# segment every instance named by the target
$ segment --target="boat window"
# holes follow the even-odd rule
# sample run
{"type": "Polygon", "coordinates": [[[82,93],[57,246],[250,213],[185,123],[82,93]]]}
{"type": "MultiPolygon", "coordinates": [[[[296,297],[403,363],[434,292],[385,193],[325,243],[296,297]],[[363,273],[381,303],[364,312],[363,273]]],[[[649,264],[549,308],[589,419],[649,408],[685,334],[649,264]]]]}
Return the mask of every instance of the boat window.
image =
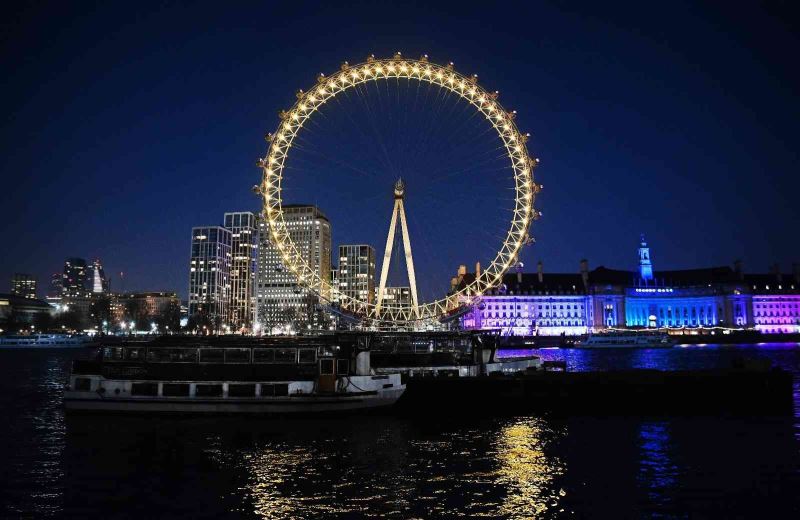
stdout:
{"type": "Polygon", "coordinates": [[[75,378],[75,391],[90,391],[91,387],[91,382],[89,378],[75,378]]]}
{"type": "Polygon", "coordinates": [[[346,375],[349,371],[349,360],[345,359],[338,359],[337,362],[337,366],[336,368],[337,374],[346,375]]]}
{"type": "Polygon", "coordinates": [[[169,362],[169,357],[168,353],[166,349],[152,348],[147,351],[146,358],[148,362],[158,363],[159,362],[169,362]]]}
{"type": "Polygon", "coordinates": [[[198,397],[221,397],[223,393],[223,389],[221,384],[196,384],[195,395],[198,397]]]}
{"type": "Polygon", "coordinates": [[[269,384],[261,384],[261,394],[259,394],[263,397],[270,397],[274,396],[275,389],[274,388],[275,385],[269,384]]]}
{"type": "Polygon", "coordinates": [[[397,338],[394,349],[395,352],[406,352],[413,351],[413,346],[406,337],[397,338]]]}
{"type": "Polygon", "coordinates": [[[105,347],[103,350],[103,360],[117,361],[123,359],[123,347],[105,347]]]}
{"type": "Polygon", "coordinates": [[[422,342],[414,342],[414,353],[427,353],[434,352],[435,348],[433,340],[430,340],[422,342]]]}
{"type": "Polygon", "coordinates": [[[320,375],[334,375],[334,359],[320,359],[320,375]]]}
{"type": "Polygon", "coordinates": [[[181,362],[186,363],[194,363],[197,359],[197,349],[173,348],[152,348],[147,351],[147,361],[155,363],[181,362]]]}
{"type": "Polygon", "coordinates": [[[125,349],[125,359],[132,361],[141,361],[145,359],[145,353],[146,349],[143,347],[130,347],[125,349]]]}
{"type": "Polygon", "coordinates": [[[314,363],[316,360],[315,349],[302,348],[304,349],[299,349],[299,363],[314,363]]]}
{"type": "Polygon", "coordinates": [[[275,350],[275,363],[296,363],[297,357],[297,350],[292,348],[280,348],[275,350]]]}
{"type": "Polygon", "coordinates": [[[133,383],[131,389],[131,395],[136,396],[158,396],[158,383],[133,383]]]}
{"type": "Polygon", "coordinates": [[[274,387],[274,394],[276,397],[287,396],[289,395],[288,388],[288,384],[275,384],[274,387]]]}
{"type": "Polygon", "coordinates": [[[170,349],[170,357],[173,362],[188,362],[193,363],[197,362],[197,349],[183,348],[178,349],[170,349]]]}
{"type": "Polygon", "coordinates": [[[255,397],[255,384],[229,384],[229,388],[228,393],[229,397],[255,397]]]}
{"type": "Polygon", "coordinates": [[[210,348],[206,349],[200,349],[200,363],[223,363],[224,359],[224,353],[223,349],[210,348]]]}
{"type": "Polygon", "coordinates": [[[250,349],[246,348],[234,348],[232,349],[225,349],[225,363],[250,363],[250,349]]]}
{"type": "Polygon", "coordinates": [[[162,396],[169,396],[184,397],[189,396],[189,392],[190,388],[188,383],[164,383],[162,389],[162,396]]]}
{"type": "Polygon", "coordinates": [[[259,349],[253,349],[253,363],[273,363],[275,359],[273,354],[275,353],[274,349],[268,349],[261,348],[259,349]]]}
{"type": "Polygon", "coordinates": [[[335,353],[336,347],[334,346],[319,346],[317,350],[318,356],[318,357],[322,357],[333,356],[335,353]]]}

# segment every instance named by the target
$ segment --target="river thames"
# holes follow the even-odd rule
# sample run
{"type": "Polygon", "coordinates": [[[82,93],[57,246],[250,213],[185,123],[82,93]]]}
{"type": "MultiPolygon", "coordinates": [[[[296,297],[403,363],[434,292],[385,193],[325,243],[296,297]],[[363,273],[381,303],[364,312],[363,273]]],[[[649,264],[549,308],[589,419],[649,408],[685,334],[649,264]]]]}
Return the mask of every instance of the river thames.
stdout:
{"type": "Polygon", "coordinates": [[[494,416],[486,409],[467,417],[417,418],[387,414],[320,419],[91,417],[65,416],[60,396],[75,350],[0,351],[0,398],[5,421],[0,434],[0,517],[31,517],[344,518],[503,517],[507,518],[648,517],[788,518],[800,516],[800,344],[763,344],[734,347],[710,345],[651,350],[584,351],[569,349],[528,350],[547,359],[566,359],[569,370],[603,370],[611,368],[687,369],[727,366],[739,358],[765,358],[795,374],[793,417],[703,416],[494,416]]]}

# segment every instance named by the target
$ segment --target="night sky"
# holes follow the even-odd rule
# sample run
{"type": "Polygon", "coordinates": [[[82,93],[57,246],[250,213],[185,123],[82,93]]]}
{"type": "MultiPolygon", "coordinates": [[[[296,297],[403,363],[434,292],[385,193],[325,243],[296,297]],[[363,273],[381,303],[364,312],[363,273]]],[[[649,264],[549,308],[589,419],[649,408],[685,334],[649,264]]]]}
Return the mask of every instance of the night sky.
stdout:
{"type": "MultiPolygon", "coordinates": [[[[261,205],[250,189],[261,177],[254,161],[265,153],[264,134],[277,128],[277,112],[292,105],[296,89],[313,86],[317,73],[337,71],[341,61],[360,62],[369,54],[418,56],[425,53],[438,63],[453,61],[463,74],[477,73],[484,88],[500,91],[504,107],[517,110],[520,130],[533,133],[528,150],[543,161],[535,175],[546,188],[535,204],[545,214],[532,231],[538,242],[521,256],[529,270],[541,259],[547,271],[577,272],[579,259],[588,257],[591,267],[634,268],[639,233],[647,234],[656,270],[730,264],[739,257],[748,271],[765,271],[776,261],[787,271],[799,260],[798,217],[800,102],[798,21],[786,5],[715,10],[698,6],[592,3],[583,8],[526,2],[516,6],[485,2],[435,7],[383,4],[242,3],[234,10],[221,4],[87,3],[40,3],[2,7],[0,203],[5,248],[0,256],[0,292],[7,291],[13,271],[36,274],[44,297],[50,273],[61,271],[65,257],[101,258],[116,290],[174,290],[186,298],[190,227],[221,223],[224,211],[258,210],[261,205]]],[[[453,273],[459,263],[474,263],[472,239],[457,232],[459,226],[474,228],[480,213],[492,210],[480,188],[469,197],[454,187],[437,194],[461,205],[464,216],[441,217],[442,206],[416,199],[413,220],[446,222],[447,230],[434,240],[420,225],[413,241],[453,273]]],[[[379,233],[387,227],[392,200],[373,196],[374,212],[364,217],[379,233]]],[[[357,239],[334,218],[350,208],[328,206],[336,241],[357,239]]],[[[317,202],[297,184],[288,202],[317,202]]],[[[421,280],[445,277],[420,265],[421,280]]],[[[338,149],[348,157],[356,145],[338,149]]]]}

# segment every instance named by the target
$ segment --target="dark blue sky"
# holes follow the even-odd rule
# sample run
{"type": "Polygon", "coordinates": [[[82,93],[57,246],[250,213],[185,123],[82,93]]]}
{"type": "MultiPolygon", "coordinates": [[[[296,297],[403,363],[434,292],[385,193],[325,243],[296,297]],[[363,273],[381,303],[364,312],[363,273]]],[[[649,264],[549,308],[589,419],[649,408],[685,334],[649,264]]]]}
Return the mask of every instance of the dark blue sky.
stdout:
{"type": "MultiPolygon", "coordinates": [[[[800,129],[798,21],[785,6],[718,11],[693,5],[589,4],[584,8],[529,2],[501,7],[490,2],[430,5],[351,3],[347,8],[307,2],[238,4],[233,10],[216,3],[145,5],[117,2],[96,5],[59,3],[4,7],[2,35],[0,194],[5,249],[0,257],[0,290],[5,290],[13,271],[33,272],[43,286],[68,256],[100,257],[119,291],[118,271],[126,272],[125,290],[170,289],[186,295],[190,227],[221,222],[223,211],[259,208],[249,188],[260,179],[254,160],[265,153],[264,134],[277,126],[277,112],[292,105],[295,90],[313,85],[316,73],[336,70],[341,61],[360,62],[366,55],[429,54],[435,62],[453,61],[460,72],[478,74],[485,88],[501,90],[501,103],[518,111],[519,128],[534,135],[528,148],[543,161],[536,175],[546,188],[536,204],[546,215],[533,229],[539,243],[522,256],[529,268],[540,258],[548,270],[575,271],[582,256],[595,265],[633,268],[638,233],[647,233],[656,268],[679,268],[744,261],[746,269],[765,271],[770,263],[800,261],[798,195],[798,140],[800,129]]],[[[437,246],[454,258],[470,256],[470,246],[455,233],[437,246]]],[[[416,207],[416,218],[427,219],[425,207],[416,207]]]]}

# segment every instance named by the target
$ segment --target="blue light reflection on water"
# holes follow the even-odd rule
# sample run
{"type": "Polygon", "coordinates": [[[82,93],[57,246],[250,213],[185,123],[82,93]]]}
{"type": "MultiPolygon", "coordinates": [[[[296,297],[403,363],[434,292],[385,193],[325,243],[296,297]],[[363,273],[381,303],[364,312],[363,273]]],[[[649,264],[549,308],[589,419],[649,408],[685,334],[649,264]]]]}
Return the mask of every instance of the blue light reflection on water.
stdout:
{"type": "MultiPolygon", "coordinates": [[[[7,421],[0,431],[0,460],[5,461],[0,480],[0,516],[77,517],[91,516],[216,518],[229,516],[258,518],[361,517],[402,518],[483,516],[517,518],[684,516],[768,516],[798,510],[800,442],[796,418],[560,416],[503,417],[419,418],[388,415],[329,419],[189,418],[95,417],[63,416],[59,387],[65,378],[72,351],[0,352],[0,402],[7,421]]],[[[672,369],[722,366],[739,357],[764,357],[797,373],[800,350],[796,346],[764,345],[757,347],[693,347],[645,351],[535,350],[545,359],[565,359],[572,371],[631,367],[672,369]]]]}

